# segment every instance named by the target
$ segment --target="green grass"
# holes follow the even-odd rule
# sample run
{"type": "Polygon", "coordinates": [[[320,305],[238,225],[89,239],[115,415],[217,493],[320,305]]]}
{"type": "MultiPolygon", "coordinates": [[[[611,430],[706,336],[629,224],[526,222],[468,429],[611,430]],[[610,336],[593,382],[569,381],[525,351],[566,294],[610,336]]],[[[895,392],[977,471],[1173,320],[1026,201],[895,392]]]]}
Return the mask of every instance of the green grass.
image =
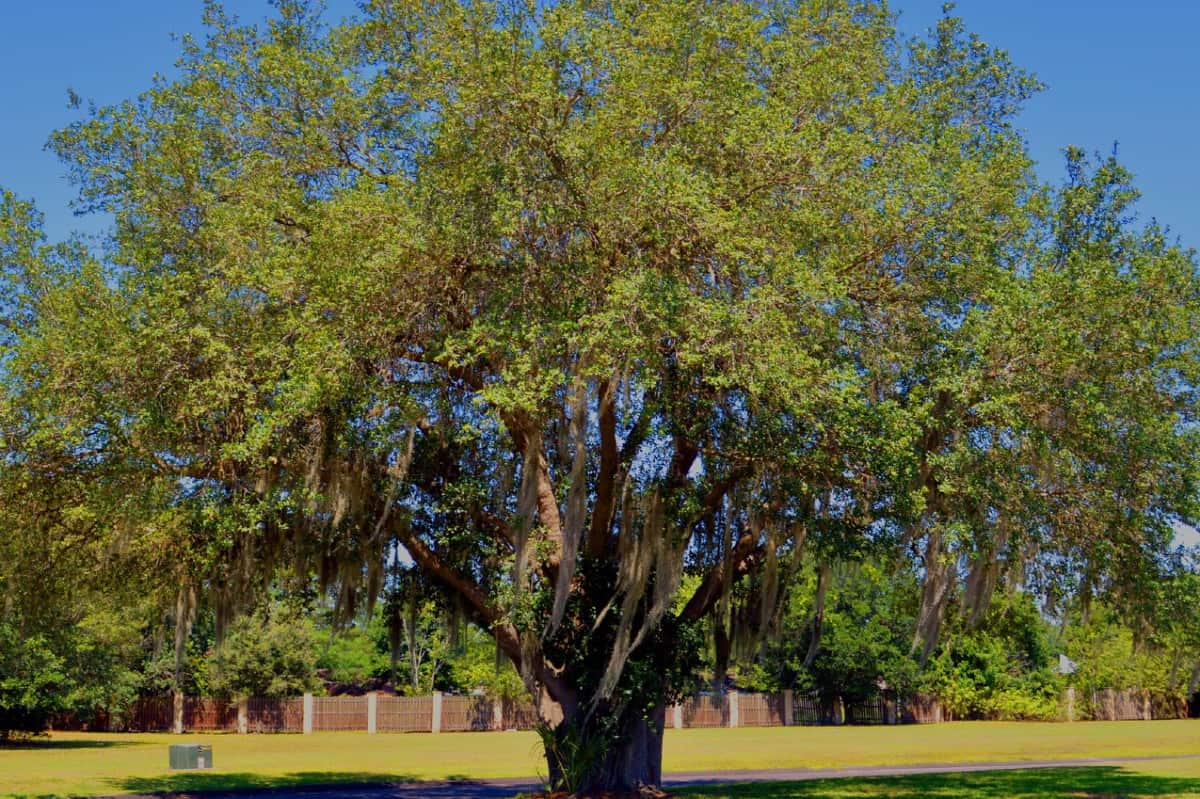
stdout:
{"type": "MultiPolygon", "coordinates": [[[[545,771],[533,733],[508,733],[369,735],[361,733],[320,733],[313,735],[131,735],[59,734],[21,747],[0,749],[0,796],[91,796],[108,794],[332,783],[531,776],[545,771]],[[212,742],[216,769],[209,772],[173,773],[167,769],[167,744],[187,741],[212,742]]],[[[905,727],[720,729],[669,731],[666,740],[665,767],[668,772],[795,767],[826,767],[918,763],[1179,755],[1200,754],[1200,721],[1069,724],[965,723],[905,727]]],[[[761,787],[763,798],[861,796],[1004,796],[1008,793],[958,793],[953,786],[968,777],[922,777],[903,782],[863,781],[761,787]]],[[[1198,761],[1181,761],[1180,773],[1091,769],[1089,781],[1145,779],[1168,785],[1197,778],[1198,761]]],[[[704,796],[746,799],[759,794],[704,792],[704,796]]],[[[1128,789],[1109,791],[1110,796],[1140,795],[1128,789]]],[[[1142,790],[1140,796],[1167,796],[1175,794],[1142,790]]],[[[1033,774],[1029,779],[1043,785],[1050,778],[1033,774]]]]}
{"type": "Polygon", "coordinates": [[[808,782],[757,782],[744,785],[699,788],[686,792],[685,799],[1132,799],[1152,798],[1200,799],[1200,763],[1193,761],[1159,761],[1120,768],[1096,767],[1007,771],[985,771],[969,774],[940,774],[869,779],[823,780],[808,782]]]}
{"type": "Polygon", "coordinates": [[[1105,766],[1039,769],[864,779],[845,779],[784,783],[755,783],[688,790],[684,799],[1150,799],[1200,799],[1200,761],[1192,759],[1133,764],[1122,767],[1105,766]]]}

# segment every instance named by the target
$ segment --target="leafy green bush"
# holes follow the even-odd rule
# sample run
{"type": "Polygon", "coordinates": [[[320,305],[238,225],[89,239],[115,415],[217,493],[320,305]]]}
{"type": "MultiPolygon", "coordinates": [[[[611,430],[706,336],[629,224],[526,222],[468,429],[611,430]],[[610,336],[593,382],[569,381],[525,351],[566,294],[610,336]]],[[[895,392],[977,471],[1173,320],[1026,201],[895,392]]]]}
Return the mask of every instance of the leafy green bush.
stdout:
{"type": "Polygon", "coordinates": [[[815,633],[811,591],[815,591],[815,577],[809,576],[810,590],[799,592],[788,609],[780,642],[772,647],[770,657],[783,662],[777,667],[782,685],[850,701],[871,697],[877,693],[881,682],[905,693],[913,688],[918,668],[909,651],[914,620],[911,598],[916,593],[912,574],[890,572],[877,563],[843,564],[835,573],[835,583],[829,590],[822,616],[819,649],[811,663],[805,663],[815,633]]]}
{"type": "Polygon", "coordinates": [[[1093,697],[1107,689],[1117,690],[1142,689],[1183,701],[1186,693],[1186,671],[1179,667],[1180,659],[1165,648],[1146,641],[1139,643],[1128,626],[1122,623],[1114,610],[1099,605],[1086,621],[1077,617],[1067,626],[1063,639],[1066,653],[1078,666],[1069,679],[1077,689],[1078,710],[1085,716],[1094,714],[1093,697]]]}
{"type": "Polygon", "coordinates": [[[211,654],[213,690],[216,694],[235,697],[257,696],[268,697],[292,696],[316,689],[320,685],[316,674],[318,645],[311,621],[282,614],[276,618],[266,611],[235,620],[221,645],[211,654]]]}
{"type": "Polygon", "coordinates": [[[88,614],[72,627],[65,638],[64,657],[71,687],[66,699],[70,712],[82,720],[87,720],[96,714],[106,714],[119,719],[130,709],[144,688],[145,678],[138,668],[144,659],[141,636],[127,614],[98,612],[88,614]]]}
{"type": "Polygon", "coordinates": [[[1057,692],[1051,684],[1038,691],[1027,688],[1014,688],[1000,689],[991,694],[984,706],[984,716],[990,719],[1008,721],[1029,720],[1050,721],[1059,717],[1059,700],[1057,692]]]}
{"type": "Polygon", "coordinates": [[[1021,720],[1049,720],[1057,718],[1060,688],[1053,672],[1047,625],[1038,612],[1031,597],[1025,594],[999,595],[982,623],[977,629],[966,629],[959,618],[945,633],[943,645],[926,665],[921,677],[922,690],[938,696],[946,712],[955,719],[1021,720]]]}
{"type": "Polygon", "coordinates": [[[0,741],[13,737],[44,732],[53,716],[66,710],[71,681],[66,671],[64,659],[53,651],[47,639],[40,635],[31,636],[23,640],[17,630],[6,624],[0,624],[0,741]]]}
{"type": "Polygon", "coordinates": [[[317,663],[319,667],[326,670],[330,679],[339,683],[361,683],[374,678],[387,678],[391,670],[390,659],[386,651],[381,651],[378,640],[371,634],[371,630],[365,630],[355,627],[337,633],[331,636],[321,651],[317,663]]]}
{"type": "MultiPolygon", "coordinates": [[[[184,655],[179,667],[178,680],[178,690],[188,696],[208,696],[212,694],[212,660],[209,656],[210,647],[206,641],[198,640],[194,632],[185,642],[184,655]]],[[[173,693],[177,688],[175,654],[172,647],[168,646],[147,654],[140,667],[141,674],[140,689],[141,695],[161,697],[173,693]]]]}
{"type": "Polygon", "coordinates": [[[458,690],[467,694],[479,688],[491,696],[507,699],[519,699],[527,697],[528,693],[516,669],[507,656],[497,656],[496,646],[492,638],[476,628],[470,628],[464,632],[462,645],[458,652],[451,652],[448,661],[446,671],[458,690]]]}
{"type": "Polygon", "coordinates": [[[56,717],[68,714],[78,721],[87,722],[98,716],[120,717],[137,699],[143,678],[135,671],[141,656],[140,635],[123,613],[94,610],[80,618],[67,621],[51,630],[34,632],[19,627],[20,617],[14,617],[0,624],[0,739],[44,731],[56,717]]]}

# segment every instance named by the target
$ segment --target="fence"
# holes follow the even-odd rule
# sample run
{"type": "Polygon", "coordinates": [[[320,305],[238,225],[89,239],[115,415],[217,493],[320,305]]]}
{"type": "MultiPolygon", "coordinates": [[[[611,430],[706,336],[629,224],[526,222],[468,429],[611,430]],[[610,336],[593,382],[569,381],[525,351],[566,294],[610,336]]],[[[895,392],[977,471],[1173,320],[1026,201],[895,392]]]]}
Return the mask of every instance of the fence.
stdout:
{"type": "MultiPolygon", "coordinates": [[[[86,725],[70,717],[59,718],[54,725],[57,729],[127,732],[179,732],[302,733],[334,731],[401,732],[454,732],[533,729],[541,716],[555,724],[562,716],[556,704],[544,703],[540,713],[531,701],[437,694],[423,697],[404,697],[375,694],[359,697],[252,698],[234,702],[208,698],[156,697],[141,700],[119,718],[98,714],[86,725]]],[[[695,695],[668,709],[665,723],[672,728],[735,727],[860,724],[938,723],[947,718],[937,698],[920,694],[901,699],[890,693],[849,701],[790,691],[768,694],[732,692],[695,695]]],[[[1142,690],[1089,692],[1077,716],[1075,690],[1067,689],[1065,719],[1086,718],[1101,720],[1187,718],[1187,703],[1142,690]]]]}
{"type": "MultiPolygon", "coordinates": [[[[1117,721],[1189,718],[1189,704],[1181,698],[1141,689],[1114,690],[1110,689],[1092,691],[1088,717],[1094,720],[1117,721]]],[[[1074,691],[1069,694],[1074,700],[1074,691]]]]}
{"type": "MultiPolygon", "coordinates": [[[[141,700],[135,704],[125,727],[127,731],[147,732],[168,731],[172,728],[173,718],[173,703],[171,697],[154,697],[141,700]]],[[[111,720],[106,720],[105,726],[110,728],[115,726],[111,720]]]]}
{"type": "Polygon", "coordinates": [[[682,704],[682,712],[674,715],[676,721],[675,728],[686,727],[690,728],[707,727],[723,727],[730,726],[730,708],[727,694],[716,695],[702,694],[688,699],[682,704]]]}
{"type": "Polygon", "coordinates": [[[738,726],[788,726],[788,716],[786,705],[787,694],[764,694],[752,693],[742,694],[727,694],[730,698],[735,697],[738,710],[738,726]]]}
{"type": "MultiPolygon", "coordinates": [[[[311,702],[312,707],[311,718],[311,731],[351,731],[368,729],[370,710],[369,704],[371,700],[367,697],[312,697],[311,702]]],[[[304,701],[307,705],[310,700],[306,697],[304,701]]]]}
{"type": "Polygon", "coordinates": [[[433,711],[433,697],[412,697],[380,696],[377,700],[376,730],[380,732],[424,732],[432,729],[433,711]]]}
{"type": "Polygon", "coordinates": [[[276,699],[253,698],[246,700],[246,731],[253,733],[268,733],[301,732],[303,728],[303,699],[302,698],[276,699]]]}
{"type": "Polygon", "coordinates": [[[831,723],[831,715],[827,713],[822,703],[817,696],[810,694],[796,694],[793,699],[793,723],[798,725],[813,726],[831,723]]]}
{"type": "Polygon", "coordinates": [[[468,731],[485,731],[501,727],[503,722],[497,722],[494,703],[485,696],[443,696],[441,708],[441,731],[453,732],[468,731]]]}

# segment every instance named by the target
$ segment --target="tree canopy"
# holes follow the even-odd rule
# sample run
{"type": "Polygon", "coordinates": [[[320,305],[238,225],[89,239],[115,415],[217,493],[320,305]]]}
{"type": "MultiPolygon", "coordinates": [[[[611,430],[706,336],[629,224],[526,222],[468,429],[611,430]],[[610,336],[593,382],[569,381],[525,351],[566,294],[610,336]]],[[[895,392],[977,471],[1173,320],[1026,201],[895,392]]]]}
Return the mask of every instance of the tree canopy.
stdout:
{"type": "Polygon", "coordinates": [[[1195,401],[1200,288],[1194,255],[1130,216],[1135,192],[1119,163],[1069,150],[1063,187],[1039,186],[1013,116],[1038,83],[948,16],[924,38],[905,40],[884,4],[843,0],[768,2],[365,2],[358,18],[330,25],[309,2],[282,0],[269,24],[244,25],[208,2],[204,40],[184,40],[178,75],[119,105],[95,108],[51,140],[80,189],[80,209],[113,214],[112,240],[102,252],[42,243],[31,207],[5,195],[1,228],[4,474],[12,528],[43,542],[77,537],[92,554],[173,597],[182,626],[202,593],[219,604],[218,627],[288,570],[335,586],[345,613],[378,595],[390,567],[408,560],[565,712],[557,734],[602,741],[584,788],[658,782],[664,701],[691,684],[703,616],[716,613],[725,638],[770,630],[798,565],[907,550],[922,564],[923,593],[912,647],[930,656],[953,588],[961,580],[978,619],[997,584],[1021,584],[1051,600],[1078,589],[1136,595],[1169,542],[1173,522],[1196,519],[1195,401]]]}

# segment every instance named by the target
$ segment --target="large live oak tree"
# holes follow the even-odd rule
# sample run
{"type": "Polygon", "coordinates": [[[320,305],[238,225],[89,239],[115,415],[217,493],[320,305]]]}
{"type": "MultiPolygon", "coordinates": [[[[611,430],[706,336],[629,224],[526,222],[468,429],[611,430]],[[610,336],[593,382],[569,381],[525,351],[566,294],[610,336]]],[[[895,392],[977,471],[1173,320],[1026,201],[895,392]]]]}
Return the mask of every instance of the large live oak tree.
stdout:
{"type": "Polygon", "coordinates": [[[41,247],[24,204],[5,201],[5,404],[6,479],[68,494],[59,529],[89,523],[123,573],[176,592],[181,619],[202,590],[231,612],[290,564],[339,588],[345,610],[377,593],[388,561],[401,551],[500,647],[563,715],[546,737],[551,778],[582,792],[659,783],[665,704],[692,686],[702,618],[729,618],[730,587],[750,579],[759,630],[769,627],[800,557],[842,558],[865,546],[911,547],[924,553],[926,588],[916,646],[935,638],[944,598],[960,571],[981,606],[1004,569],[1047,562],[1093,582],[1138,571],[1172,521],[1192,514],[1197,285],[1194,261],[1154,231],[1129,233],[1123,219],[1128,183],[1114,163],[1093,172],[1075,155],[1069,185],[1055,196],[1035,185],[1012,115],[1037,84],[948,18],[926,40],[903,42],[885,8],[871,2],[366,2],[358,19],[328,27],[307,3],[285,1],[268,27],[244,27],[209,4],[205,41],[186,40],[179,75],[126,104],[98,109],[51,140],[81,188],[81,208],[114,214],[113,245],[98,264],[77,249],[41,247]],[[78,484],[110,487],[100,506],[78,484]]]}

